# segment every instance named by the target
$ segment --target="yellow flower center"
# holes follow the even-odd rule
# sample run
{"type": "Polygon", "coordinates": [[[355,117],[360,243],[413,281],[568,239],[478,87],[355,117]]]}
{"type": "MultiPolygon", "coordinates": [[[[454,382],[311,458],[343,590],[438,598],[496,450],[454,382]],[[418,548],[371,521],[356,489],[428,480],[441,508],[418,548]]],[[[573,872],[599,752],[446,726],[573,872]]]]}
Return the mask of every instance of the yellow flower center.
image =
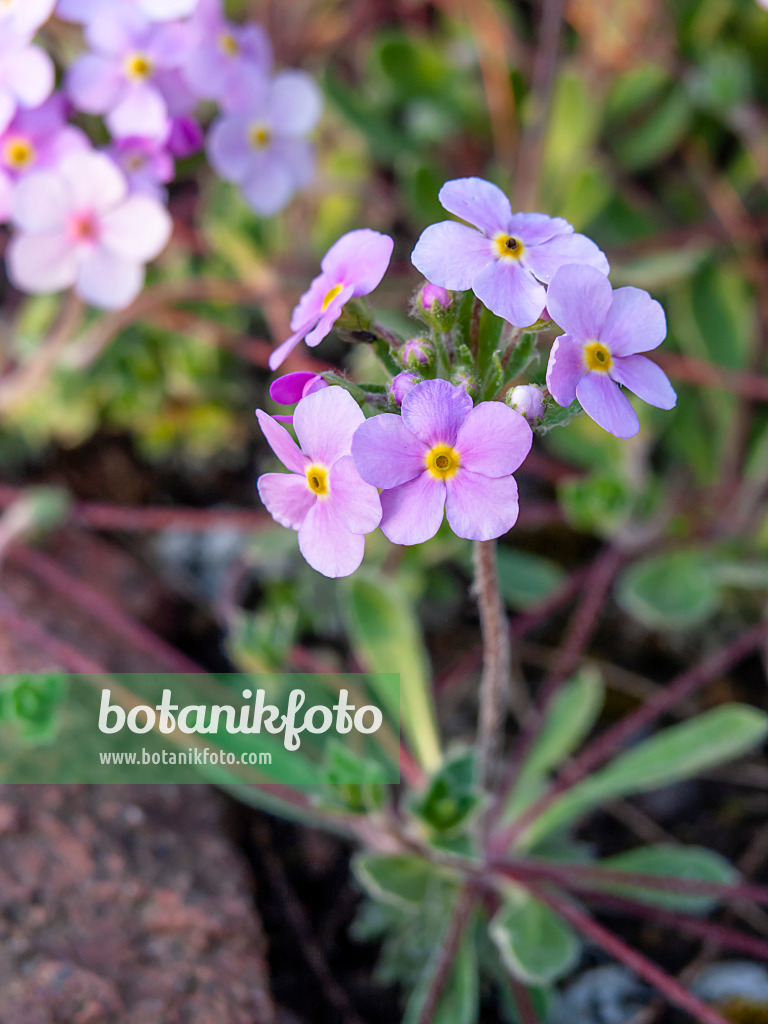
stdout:
{"type": "Polygon", "coordinates": [[[147,79],[152,75],[154,68],[152,61],[146,55],[139,53],[134,53],[126,61],[125,66],[125,70],[127,77],[135,81],[142,81],[147,79]]]}
{"type": "Polygon", "coordinates": [[[519,260],[524,252],[524,247],[522,242],[513,236],[502,234],[498,234],[494,239],[497,249],[500,258],[509,258],[515,260],[519,260]]]}
{"type": "Polygon", "coordinates": [[[589,371],[608,372],[612,364],[612,358],[609,350],[605,345],[597,341],[587,344],[584,351],[585,359],[589,371]]]}
{"type": "Polygon", "coordinates": [[[313,464],[307,468],[306,472],[307,482],[311,491],[320,497],[328,496],[329,490],[329,474],[327,468],[313,464]]]}
{"type": "Polygon", "coordinates": [[[272,133],[268,125],[262,124],[256,124],[251,127],[250,134],[250,140],[253,146],[257,149],[262,149],[267,147],[271,141],[272,133]]]}
{"type": "Polygon", "coordinates": [[[7,166],[15,170],[21,170],[26,168],[33,163],[36,157],[36,152],[34,147],[28,139],[21,137],[17,137],[9,139],[4,148],[4,160],[7,166]]]}
{"type": "Polygon", "coordinates": [[[328,290],[323,300],[322,311],[326,311],[329,306],[333,301],[341,292],[343,289],[343,284],[337,284],[328,290]]]}
{"type": "Polygon", "coordinates": [[[232,57],[239,55],[240,49],[238,42],[231,33],[222,33],[219,38],[219,43],[220,47],[225,54],[232,57]]]}
{"type": "Polygon", "coordinates": [[[460,465],[459,453],[453,448],[447,445],[436,445],[426,454],[426,467],[435,478],[445,480],[453,476],[457,471],[460,465]]]}

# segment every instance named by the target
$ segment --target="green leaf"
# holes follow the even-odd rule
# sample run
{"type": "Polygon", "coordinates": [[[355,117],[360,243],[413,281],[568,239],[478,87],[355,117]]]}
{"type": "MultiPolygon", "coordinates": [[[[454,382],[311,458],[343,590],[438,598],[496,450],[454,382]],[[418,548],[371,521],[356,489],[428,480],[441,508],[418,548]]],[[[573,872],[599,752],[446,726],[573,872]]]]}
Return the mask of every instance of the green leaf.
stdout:
{"type": "Polygon", "coordinates": [[[437,832],[452,835],[470,820],[481,804],[481,798],[474,785],[475,758],[473,750],[458,750],[449,756],[430,782],[425,793],[414,800],[411,806],[413,813],[437,832]]]}
{"type": "Polygon", "coordinates": [[[529,332],[522,335],[517,342],[505,368],[505,381],[510,382],[523,373],[538,354],[536,345],[537,337],[536,333],[529,332]]]}
{"type": "Polygon", "coordinates": [[[624,571],[617,584],[617,599],[624,610],[648,628],[678,630],[700,625],[708,620],[719,608],[721,601],[720,585],[712,566],[710,553],[694,550],[683,550],[657,555],[634,564],[624,571]]]}
{"type": "Polygon", "coordinates": [[[416,855],[405,854],[389,856],[369,853],[362,853],[355,856],[353,863],[353,870],[360,884],[372,898],[396,906],[412,905],[417,906],[425,901],[433,874],[438,870],[425,859],[416,855]]]}
{"type": "Polygon", "coordinates": [[[509,547],[499,547],[498,552],[498,568],[500,589],[506,604],[516,610],[523,610],[548,597],[562,583],[566,574],[556,563],[544,557],[509,547]]]}
{"type": "MultiPolygon", "coordinates": [[[[431,1019],[431,1024],[476,1024],[479,1019],[479,984],[477,954],[472,927],[464,932],[449,976],[437,1008],[431,1019]]],[[[440,957],[442,946],[441,942],[436,947],[432,960],[422,975],[407,1005],[403,1024],[418,1024],[440,957]]]]}
{"type": "Polygon", "coordinates": [[[401,715],[404,730],[415,754],[427,770],[435,769],[442,761],[431,693],[428,659],[416,614],[406,596],[394,580],[358,573],[348,583],[345,606],[352,644],[359,661],[371,672],[392,672],[400,675],[400,708],[391,704],[391,692],[384,693],[391,715],[401,715]]]}
{"type": "MultiPolygon", "coordinates": [[[[735,884],[739,876],[735,868],[724,858],[712,851],[698,847],[684,847],[664,844],[639,848],[601,861],[600,865],[608,869],[648,875],[653,875],[726,884],[735,884]]],[[[661,907],[693,914],[703,914],[709,912],[718,902],[716,897],[676,891],[663,891],[632,885],[612,884],[604,888],[624,896],[661,907]]]]}
{"type": "Polygon", "coordinates": [[[605,768],[575,786],[539,817],[525,833],[522,845],[529,848],[554,831],[564,827],[601,804],[636,793],[649,791],[687,779],[718,765],[736,758],[762,742],[768,732],[768,716],[755,708],[738,704],[727,704],[707,712],[692,720],[666,729],[617,758],[605,768]]]}
{"type": "Polygon", "coordinates": [[[489,927],[490,934],[508,970],[523,983],[534,985],[548,985],[564,976],[576,966],[580,955],[580,941],[572,928],[548,907],[526,894],[520,893],[508,898],[493,918],[489,927]]]}

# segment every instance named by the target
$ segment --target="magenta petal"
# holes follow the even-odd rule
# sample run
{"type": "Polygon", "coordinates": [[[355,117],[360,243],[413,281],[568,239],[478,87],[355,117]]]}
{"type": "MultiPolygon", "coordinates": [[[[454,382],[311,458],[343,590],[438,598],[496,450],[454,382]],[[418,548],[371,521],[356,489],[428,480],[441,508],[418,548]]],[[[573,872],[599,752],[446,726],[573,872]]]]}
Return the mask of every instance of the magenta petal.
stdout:
{"type": "Polygon", "coordinates": [[[508,476],[520,466],[529,453],[533,438],[532,430],[522,415],[500,402],[482,402],[470,412],[459,430],[456,441],[456,448],[459,453],[462,468],[494,478],[508,476]]]}
{"type": "Polygon", "coordinates": [[[609,432],[620,438],[631,438],[639,431],[639,419],[629,400],[618,385],[606,373],[593,371],[586,374],[578,384],[576,394],[585,412],[599,425],[609,432]]]}
{"type": "Polygon", "coordinates": [[[498,259],[488,264],[472,283],[472,288],[479,299],[495,314],[507,320],[516,327],[527,327],[539,320],[547,298],[545,288],[527,271],[520,264],[503,259],[498,259]]]}
{"type": "Polygon", "coordinates": [[[555,339],[550,353],[546,377],[547,387],[558,405],[566,407],[576,399],[576,390],[579,382],[587,372],[584,356],[583,344],[567,333],[555,339]]]}
{"type": "Polygon", "coordinates": [[[478,228],[489,236],[505,231],[512,214],[509,200],[502,190],[486,180],[476,177],[467,177],[446,182],[440,190],[438,198],[445,209],[478,228]]]}
{"type": "Polygon", "coordinates": [[[472,228],[450,221],[444,221],[426,228],[419,239],[411,256],[412,263],[429,282],[453,290],[468,290],[478,274],[493,260],[492,245],[488,238],[472,228]]]}
{"type": "Polygon", "coordinates": [[[613,301],[602,329],[601,340],[605,342],[614,356],[628,356],[640,352],[647,352],[659,346],[666,336],[667,330],[665,313],[659,302],[652,299],[648,292],[634,287],[624,287],[613,291],[613,301]]]}
{"type": "Polygon", "coordinates": [[[332,578],[348,576],[358,568],[364,555],[364,535],[354,534],[348,530],[334,505],[329,501],[317,500],[309,511],[299,530],[298,537],[300,551],[310,566],[325,576],[332,578]]]}
{"type": "Polygon", "coordinates": [[[303,475],[309,465],[309,459],[300,450],[287,431],[270,416],[261,410],[256,410],[257,419],[267,441],[275,454],[286,467],[292,471],[303,475]]]}
{"type": "Polygon", "coordinates": [[[546,242],[527,249],[522,258],[523,263],[541,282],[548,283],[560,267],[571,264],[592,267],[606,276],[609,272],[609,265],[605,256],[593,241],[581,234],[566,233],[557,235],[546,242]]]}
{"type": "Polygon", "coordinates": [[[383,532],[392,543],[410,545],[426,542],[437,533],[443,518],[446,490],[445,483],[426,471],[418,477],[392,489],[384,490],[380,496],[383,514],[381,526],[383,532]]]}
{"type": "Polygon", "coordinates": [[[390,262],[394,244],[391,237],[369,229],[361,229],[346,233],[329,249],[322,261],[322,271],[330,280],[329,288],[336,283],[354,286],[354,295],[359,296],[367,295],[377,287],[384,275],[390,262]]]}
{"type": "Polygon", "coordinates": [[[303,452],[311,459],[330,467],[341,457],[350,454],[353,435],[365,419],[363,412],[347,390],[339,386],[333,386],[308,395],[300,401],[294,413],[294,428],[303,452]]]}
{"type": "Polygon", "coordinates": [[[472,540],[489,540],[502,536],[516,523],[519,509],[517,484],[512,476],[490,478],[482,474],[461,469],[447,482],[446,513],[449,524],[457,536],[472,540]]]}
{"type": "Polygon", "coordinates": [[[610,372],[611,377],[620,384],[622,384],[647,403],[665,410],[671,409],[676,405],[677,395],[663,370],[651,360],[641,355],[631,355],[614,358],[610,372]]]}
{"type": "Polygon", "coordinates": [[[316,495],[309,488],[306,477],[290,473],[268,473],[258,477],[257,486],[261,500],[274,520],[286,528],[298,530],[316,499],[316,495]]]}
{"type": "Polygon", "coordinates": [[[377,489],[363,481],[355,466],[352,456],[345,456],[338,460],[331,469],[329,480],[331,500],[336,510],[350,532],[357,534],[367,534],[376,529],[381,521],[382,513],[380,499],[377,489]]]}
{"type": "Polygon", "coordinates": [[[319,376],[311,371],[298,371],[283,375],[271,383],[269,390],[270,397],[276,404],[289,405],[297,403],[303,396],[305,387],[319,376]]]}
{"type": "Polygon", "coordinates": [[[424,471],[428,446],[408,429],[399,415],[383,414],[366,419],[355,432],[352,443],[352,455],[361,478],[376,487],[391,488],[413,479],[424,471]]]}
{"type": "Polygon", "coordinates": [[[600,339],[602,328],[612,304],[612,289],[606,275],[589,266],[566,265],[556,272],[547,292],[546,303],[549,315],[564,331],[581,342],[600,339]]]}
{"type": "Polygon", "coordinates": [[[406,427],[422,441],[429,446],[440,444],[453,445],[462,424],[472,410],[472,400],[464,388],[444,380],[428,380],[415,385],[404,398],[402,405],[402,418],[406,427]]]}

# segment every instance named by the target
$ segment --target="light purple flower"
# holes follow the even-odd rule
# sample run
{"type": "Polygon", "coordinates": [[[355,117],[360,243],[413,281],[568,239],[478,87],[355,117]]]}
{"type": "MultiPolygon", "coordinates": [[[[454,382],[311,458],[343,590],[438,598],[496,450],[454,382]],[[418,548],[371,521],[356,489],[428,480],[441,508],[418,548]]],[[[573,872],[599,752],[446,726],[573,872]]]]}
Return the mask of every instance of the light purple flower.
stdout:
{"type": "Polygon", "coordinates": [[[544,416],[545,410],[544,397],[541,389],[535,385],[529,384],[522,384],[513,388],[507,395],[507,404],[525,417],[529,423],[535,423],[544,416]]]}
{"type": "Polygon", "coordinates": [[[467,391],[444,380],[429,380],[417,384],[403,400],[401,416],[386,414],[371,417],[359,427],[352,442],[352,454],[361,477],[370,484],[384,489],[381,495],[383,513],[382,530],[393,543],[410,545],[424,542],[436,534],[445,513],[454,532],[463,539],[486,540],[502,536],[514,525],[518,514],[518,490],[512,473],[522,464],[532,445],[532,430],[523,417],[500,402],[483,402],[474,408],[467,391]]]}
{"type": "MultiPolygon", "coordinates": [[[[110,0],[110,6],[115,9],[120,7],[138,10],[146,17],[154,21],[167,21],[189,16],[195,9],[199,0],[110,0]]],[[[86,24],[105,9],[105,0],[58,0],[56,11],[57,16],[65,20],[86,24]]]]}
{"type": "Polygon", "coordinates": [[[174,178],[175,164],[173,158],[160,140],[141,138],[128,138],[118,140],[106,151],[126,176],[130,193],[146,195],[162,203],[166,202],[167,192],[164,186],[174,178]]]}
{"type": "Polygon", "coordinates": [[[576,232],[566,220],[537,213],[513,213],[508,199],[498,187],[482,179],[473,177],[449,181],[440,189],[439,198],[445,209],[476,227],[447,221],[428,227],[421,236],[412,255],[412,262],[428,280],[451,290],[471,290],[491,311],[518,327],[530,326],[540,318],[546,302],[546,286],[557,269],[564,264],[580,263],[592,266],[607,275],[609,266],[605,256],[589,238],[576,232]]]}
{"type": "Polygon", "coordinates": [[[624,385],[646,402],[663,409],[671,409],[676,403],[676,395],[661,367],[639,353],[655,349],[666,337],[666,320],[662,306],[645,291],[630,286],[613,290],[606,277],[592,268],[583,266],[565,266],[556,273],[549,288],[548,307],[551,317],[566,333],[556,339],[551,350],[547,372],[547,386],[556,402],[565,408],[577,398],[586,413],[606,430],[620,438],[632,438],[639,430],[638,416],[619,385],[624,385]]]}
{"type": "Polygon", "coordinates": [[[0,223],[7,221],[11,214],[11,198],[16,182],[32,172],[53,167],[69,152],[90,150],[91,146],[85,134],[77,128],[66,123],[66,103],[63,96],[56,94],[39,107],[29,110],[19,110],[5,131],[0,133],[0,223]]]}
{"type": "Polygon", "coordinates": [[[327,335],[340,315],[344,305],[350,298],[367,295],[378,286],[389,264],[393,248],[393,240],[388,236],[369,229],[361,229],[344,234],[328,251],[321,262],[321,274],[316,277],[293,311],[290,326],[294,333],[270,355],[269,365],[272,370],[277,369],[300,341],[304,340],[309,347],[316,347],[327,335]]]}
{"type": "Polygon", "coordinates": [[[268,35],[259,24],[238,25],[225,19],[221,0],[200,0],[192,21],[197,40],[190,52],[184,71],[190,88],[198,98],[218,101],[225,109],[247,106],[253,93],[262,90],[272,68],[272,48],[268,35]]]}
{"type": "Polygon", "coordinates": [[[34,293],[53,292],[72,287],[81,298],[95,306],[111,309],[125,308],[139,293],[144,281],[144,263],[158,255],[165,246],[171,233],[171,218],[163,206],[146,196],[129,196],[126,178],[106,155],[89,152],[69,154],[55,169],[30,174],[17,185],[13,197],[13,220],[19,232],[9,243],[7,258],[10,280],[21,290],[34,293]]]}
{"type": "Polygon", "coordinates": [[[391,400],[397,405],[401,405],[405,397],[415,385],[421,382],[422,378],[411,372],[403,372],[396,375],[390,382],[388,389],[388,394],[391,400]]]}
{"type": "Polygon", "coordinates": [[[50,95],[54,87],[55,75],[53,63],[48,55],[39,47],[31,45],[31,40],[40,26],[49,18],[54,6],[54,0],[1,0],[0,5],[0,132],[5,131],[19,108],[34,108],[43,103],[50,95]]]}
{"type": "Polygon", "coordinates": [[[286,429],[261,410],[256,410],[259,424],[273,451],[291,473],[266,473],[258,479],[258,491],[263,502],[274,519],[283,526],[298,531],[299,550],[314,569],[328,577],[348,576],[360,566],[364,552],[364,535],[376,529],[381,519],[381,505],[376,488],[365,483],[359,476],[350,453],[353,435],[365,419],[362,411],[348,392],[338,385],[308,395],[299,402],[294,415],[294,427],[300,447],[292,439],[286,429]]]}
{"type": "Polygon", "coordinates": [[[180,24],[154,25],[138,10],[121,5],[116,8],[106,7],[92,18],[86,29],[86,37],[91,50],[73,63],[67,78],[67,91],[76,107],[87,113],[104,114],[108,128],[115,138],[140,137],[166,139],[170,129],[169,105],[158,80],[162,74],[178,68],[185,59],[192,37],[188,25],[180,24]]]}
{"type": "MultiPolygon", "coordinates": [[[[303,398],[319,390],[329,387],[328,383],[319,375],[310,371],[297,371],[283,375],[271,383],[269,390],[269,395],[273,402],[280,405],[295,405],[303,398]]],[[[293,423],[293,415],[276,414],[272,417],[280,422],[293,423]]]]}
{"type": "Polygon", "coordinates": [[[315,128],[322,111],[322,97],[317,85],[309,75],[300,71],[283,71],[254,91],[247,109],[226,114],[215,122],[209,134],[208,153],[211,164],[221,177],[238,185],[249,205],[264,217],[274,215],[285,207],[297,190],[309,184],[314,172],[314,149],[305,137],[315,128]]]}

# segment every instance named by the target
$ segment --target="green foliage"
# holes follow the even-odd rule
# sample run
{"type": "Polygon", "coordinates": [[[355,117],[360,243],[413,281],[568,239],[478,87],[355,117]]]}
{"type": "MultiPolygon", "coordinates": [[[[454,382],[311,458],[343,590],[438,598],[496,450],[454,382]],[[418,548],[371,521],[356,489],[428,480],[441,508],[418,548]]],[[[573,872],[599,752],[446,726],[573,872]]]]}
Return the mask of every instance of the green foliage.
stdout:
{"type": "Polygon", "coordinates": [[[534,985],[549,985],[570,972],[576,965],[580,956],[580,942],[573,929],[547,906],[522,891],[514,891],[504,898],[502,906],[490,923],[490,933],[508,970],[523,983],[534,985]]]}
{"type": "MultiPolygon", "coordinates": [[[[476,945],[471,931],[466,931],[462,937],[447,980],[436,1009],[431,1019],[432,1024],[477,1024],[479,1008],[479,982],[476,945]]],[[[424,972],[408,1003],[402,1024],[418,1024],[427,994],[440,958],[441,947],[437,943],[433,961],[424,972]]]]}
{"type": "Polygon", "coordinates": [[[704,624],[718,610],[721,600],[721,591],[710,553],[692,549],[671,552],[650,557],[634,564],[623,573],[617,586],[617,599],[627,612],[648,628],[668,630],[683,630],[704,624]]]}
{"type": "Polygon", "coordinates": [[[549,597],[565,579],[565,573],[555,562],[545,557],[515,548],[503,546],[498,549],[498,565],[499,583],[502,595],[507,605],[516,610],[523,610],[549,597]]]}
{"type": "Polygon", "coordinates": [[[67,693],[67,677],[65,673],[47,672],[43,673],[21,673],[5,676],[0,682],[0,722],[12,728],[20,740],[37,744],[55,741],[57,726],[67,693]]]}
{"type": "MultiPolygon", "coordinates": [[[[723,884],[735,884],[738,880],[738,872],[726,859],[709,850],[698,847],[680,847],[667,844],[659,844],[635,849],[601,861],[601,866],[613,870],[624,871],[642,875],[653,875],[723,884]]],[[[717,898],[709,896],[676,891],[672,888],[666,890],[642,888],[636,885],[614,885],[608,887],[611,891],[623,896],[667,909],[693,914],[707,914],[718,902],[717,898]]]]}
{"type": "Polygon", "coordinates": [[[465,829],[482,805],[482,800],[474,785],[475,760],[474,751],[458,749],[449,754],[440,768],[431,779],[425,793],[414,798],[411,804],[411,810],[429,829],[443,836],[452,836],[465,829]]]}

